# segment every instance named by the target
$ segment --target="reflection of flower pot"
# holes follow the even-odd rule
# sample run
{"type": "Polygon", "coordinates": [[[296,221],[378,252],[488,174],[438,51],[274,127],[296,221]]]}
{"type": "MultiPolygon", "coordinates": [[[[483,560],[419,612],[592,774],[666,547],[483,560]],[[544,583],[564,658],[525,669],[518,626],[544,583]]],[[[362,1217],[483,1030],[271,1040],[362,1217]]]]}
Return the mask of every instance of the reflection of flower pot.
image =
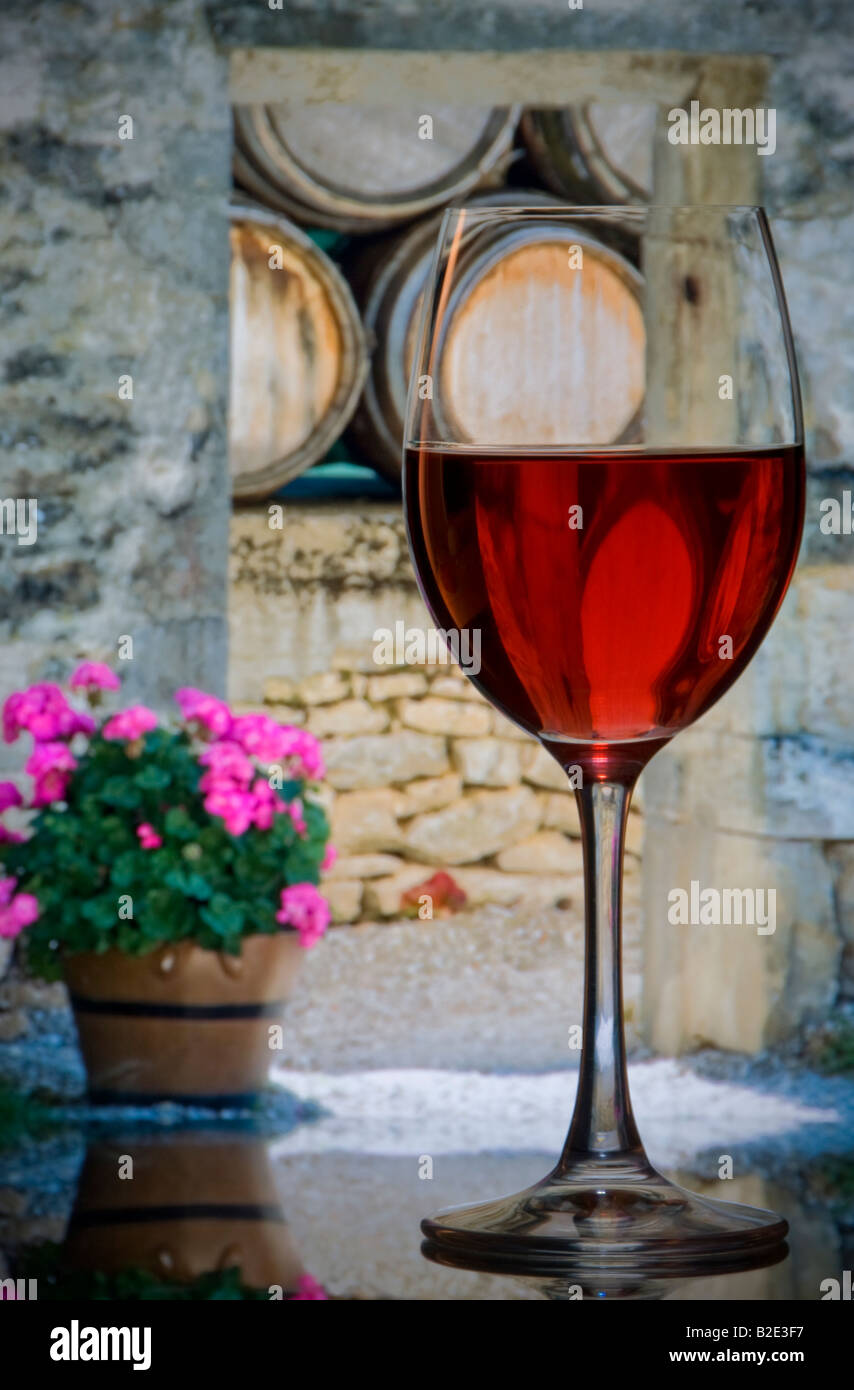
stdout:
{"type": "Polygon", "coordinates": [[[65,1263],[76,1271],[98,1271],[111,1276],[127,1269],[139,1270],[165,1282],[188,1283],[208,1273],[239,1267],[242,1284],[260,1290],[278,1284],[286,1294],[296,1289],[302,1268],[280,1205],[266,1143],[256,1136],[190,1133],[171,1136],[123,1135],[90,1144],[80,1178],[74,1207],[64,1247],[65,1263]],[[133,1159],[133,1176],[119,1176],[127,1167],[125,1155],[133,1159]]]}
{"type": "Polygon", "coordinates": [[[264,1086],[271,1057],[268,1028],[280,1015],[293,986],[302,951],[296,931],[245,937],[240,957],[211,951],[185,941],[133,957],[114,949],[101,954],[81,953],[67,958],[65,970],[92,1099],[105,1102],[152,1102],[165,1099],[221,1105],[251,1098],[264,1086]]]}

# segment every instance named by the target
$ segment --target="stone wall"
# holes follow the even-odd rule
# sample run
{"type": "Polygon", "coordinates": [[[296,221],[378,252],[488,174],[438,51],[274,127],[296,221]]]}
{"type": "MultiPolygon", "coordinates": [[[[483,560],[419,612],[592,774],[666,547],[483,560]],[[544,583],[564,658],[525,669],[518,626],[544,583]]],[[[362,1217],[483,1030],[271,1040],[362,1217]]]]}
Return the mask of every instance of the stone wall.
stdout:
{"type": "MultiPolygon", "coordinates": [[[[544,750],[486,702],[456,666],[426,663],[388,671],[373,663],[370,650],[359,648],[336,651],[330,671],[294,683],[283,677],[265,681],[267,707],[272,715],[303,726],[323,740],[328,773],[333,842],[340,853],[325,888],[338,921],[396,917],[406,908],[401,895],[445,869],[475,907],[486,903],[546,905],[581,899],[582,857],[577,813],[565,774],[544,750]]],[[[629,828],[629,871],[636,870],[641,840],[641,816],[633,812],[629,828]]]]}
{"type": "MultiPolygon", "coordinates": [[[[384,504],[305,504],[286,507],[281,528],[271,528],[266,507],[240,509],[232,527],[230,694],[241,710],[267,709],[275,717],[307,728],[324,742],[333,840],[341,855],[326,886],[338,922],[400,917],[402,894],[444,869],[465,893],[469,907],[490,903],[537,907],[581,899],[581,850],[576,806],[564,773],[539,745],[491,707],[451,661],[387,664],[375,634],[382,629],[427,632],[432,623],[417,591],[407,551],[401,509],[384,504]]],[[[630,815],[628,871],[638,868],[642,834],[640,813],[630,815]]]]}

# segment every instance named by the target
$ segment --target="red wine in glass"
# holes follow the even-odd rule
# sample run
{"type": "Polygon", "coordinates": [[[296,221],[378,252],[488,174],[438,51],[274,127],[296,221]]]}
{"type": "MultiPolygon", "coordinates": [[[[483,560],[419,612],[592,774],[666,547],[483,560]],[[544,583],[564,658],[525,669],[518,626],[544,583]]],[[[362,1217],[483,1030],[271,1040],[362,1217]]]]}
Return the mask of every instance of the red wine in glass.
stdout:
{"type": "Polygon", "coordinates": [[[494,453],[408,449],[405,460],[405,496],[411,548],[424,597],[438,628],[480,630],[481,668],[472,681],[509,717],[596,777],[611,777],[629,758],[641,765],[680,729],[697,719],[736,680],[762,641],[786,591],[798,553],[804,502],[803,449],[793,446],[766,450],[654,453],[494,453]]]}

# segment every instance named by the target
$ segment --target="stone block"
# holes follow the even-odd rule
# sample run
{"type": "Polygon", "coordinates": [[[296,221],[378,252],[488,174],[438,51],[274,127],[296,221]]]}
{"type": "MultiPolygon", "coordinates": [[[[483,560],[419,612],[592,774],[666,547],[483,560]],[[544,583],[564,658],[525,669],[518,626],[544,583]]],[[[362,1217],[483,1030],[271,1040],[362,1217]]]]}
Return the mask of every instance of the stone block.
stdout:
{"type": "Polygon", "coordinates": [[[391,784],[407,784],[421,777],[435,778],[449,772],[449,761],[445,738],[408,730],[401,730],[379,735],[368,735],[330,741],[323,747],[328,781],[335,789],[344,790],[386,787],[391,784]]]}
{"type": "Polygon", "coordinates": [[[540,792],[538,798],[541,806],[542,824],[544,828],[559,830],[576,838],[580,838],[580,825],[578,811],[573,791],[569,788],[568,779],[564,778],[567,784],[565,790],[553,792],[540,792]]]}
{"type": "Polygon", "coordinates": [[[449,804],[462,795],[462,778],[458,773],[453,772],[437,778],[423,778],[412,782],[406,787],[401,804],[400,819],[405,819],[422,813],[439,809],[449,804]]]}
{"type": "Polygon", "coordinates": [[[342,854],[371,854],[377,852],[395,851],[403,847],[404,838],[397,822],[399,794],[390,788],[379,788],[374,790],[345,792],[337,797],[332,809],[331,826],[331,841],[342,854]]]}
{"type": "Polygon", "coordinates": [[[317,737],[370,735],[383,732],[389,725],[388,712],[382,708],[377,708],[364,699],[349,699],[338,703],[312,708],[309,712],[307,723],[308,730],[317,737]]]}
{"type": "Polygon", "coordinates": [[[577,875],[583,873],[582,847],[579,840],[572,840],[555,830],[542,830],[536,834],[499,852],[496,861],[499,869],[516,874],[558,874],[577,875]]]}
{"type": "Polygon", "coordinates": [[[485,706],[436,698],[431,695],[419,701],[405,700],[398,705],[398,714],[402,724],[406,727],[429,733],[461,737],[465,736],[476,737],[490,733],[493,712],[485,706]]]}
{"type": "Polygon", "coordinates": [[[308,706],[314,706],[330,704],[344,700],[349,693],[349,684],[345,676],[336,671],[327,671],[306,677],[297,684],[296,691],[296,700],[308,706]]]}
{"type": "Polygon", "coordinates": [[[293,703],[297,697],[297,683],[286,676],[271,676],[263,681],[263,699],[265,704],[281,704],[288,705],[293,703]]]}
{"type": "Polygon", "coordinates": [[[566,791],[570,789],[569,778],[552,756],[537,742],[524,752],[522,763],[524,780],[536,787],[557,791],[566,791]]]}
{"type": "Polygon", "coordinates": [[[536,741],[533,735],[528,733],[495,708],[492,712],[493,720],[493,733],[498,737],[527,744],[531,747],[541,747],[536,741]]]}
{"type": "Polygon", "coordinates": [[[403,861],[394,855],[376,853],[356,855],[339,855],[331,869],[324,876],[324,892],[327,884],[340,880],[362,880],[393,875],[402,866],[403,861]]]}
{"type": "Polygon", "coordinates": [[[438,698],[451,699],[483,704],[488,704],[484,697],[470,681],[461,675],[450,675],[442,674],[433,677],[430,683],[430,694],[438,698]]]}
{"type": "Polygon", "coordinates": [[[467,894],[469,907],[479,907],[490,903],[512,906],[545,906],[577,904],[583,906],[583,879],[571,874],[566,876],[545,874],[535,876],[525,873],[511,873],[488,867],[461,867],[453,870],[453,876],[467,894]]]}
{"type": "Polygon", "coordinates": [[[307,712],[303,706],[274,704],[265,706],[261,712],[267,715],[283,725],[300,726],[306,724],[307,712]]]}
{"type": "Polygon", "coordinates": [[[407,852],[421,861],[442,866],[471,863],[490,856],[532,834],[539,825],[539,807],[534,793],[529,788],[519,787],[514,789],[476,792],[441,810],[416,817],[406,828],[405,843],[407,852]]]}
{"type": "Polygon", "coordinates": [[[644,821],[643,816],[631,810],[627,820],[625,843],[625,853],[638,858],[642,857],[644,838],[644,821]]]}
{"type": "Polygon", "coordinates": [[[372,643],[367,642],[363,644],[354,644],[337,648],[332,657],[332,665],[333,669],[349,674],[358,673],[368,676],[376,675],[379,668],[374,658],[372,643]]]}
{"type": "Polygon", "coordinates": [[[403,893],[423,882],[427,881],[435,872],[435,868],[424,864],[410,863],[391,876],[369,880],[364,884],[363,911],[366,918],[386,918],[401,916],[401,900],[403,893]]]}
{"type": "Polygon", "coordinates": [[[393,699],[417,697],[426,693],[428,687],[426,678],[421,671],[400,671],[382,675],[375,675],[367,679],[367,698],[373,703],[379,703],[393,699]]]}
{"type": "Polygon", "coordinates": [[[456,738],[452,744],[452,760],[466,785],[494,787],[509,787],[518,783],[521,775],[521,762],[518,744],[493,738],[456,738]]]}
{"type": "Polygon", "coordinates": [[[325,881],[322,887],[323,894],[330,906],[334,923],[349,923],[358,920],[361,911],[363,892],[363,883],[359,880],[338,879],[334,881],[325,881]]]}

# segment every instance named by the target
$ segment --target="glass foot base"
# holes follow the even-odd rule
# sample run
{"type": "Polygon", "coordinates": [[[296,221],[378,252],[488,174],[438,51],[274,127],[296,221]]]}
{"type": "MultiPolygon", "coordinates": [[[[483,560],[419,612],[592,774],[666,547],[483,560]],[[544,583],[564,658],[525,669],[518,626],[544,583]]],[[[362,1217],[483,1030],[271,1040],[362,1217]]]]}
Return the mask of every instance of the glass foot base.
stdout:
{"type": "Polygon", "coordinates": [[[645,1163],[581,1159],[566,1172],[556,1171],[532,1187],[502,1199],[448,1209],[420,1224],[435,1252],[475,1259],[479,1265],[550,1268],[634,1270],[678,1272],[735,1265],[773,1251],[785,1238],[789,1224],[781,1217],[768,1211],[702,1197],[673,1184],[645,1163]]]}

